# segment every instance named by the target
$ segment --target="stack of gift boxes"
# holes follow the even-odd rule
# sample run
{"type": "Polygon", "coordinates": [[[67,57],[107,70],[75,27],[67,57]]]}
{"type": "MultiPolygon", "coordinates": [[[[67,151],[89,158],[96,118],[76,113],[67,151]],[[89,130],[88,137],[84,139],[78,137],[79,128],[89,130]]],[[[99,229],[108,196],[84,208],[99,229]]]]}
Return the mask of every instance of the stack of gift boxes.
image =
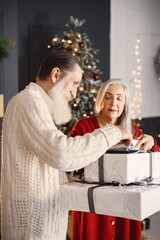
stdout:
{"type": "Polygon", "coordinates": [[[83,182],[73,182],[61,186],[61,199],[63,199],[61,203],[62,207],[69,210],[76,210],[90,212],[127,218],[137,220],[142,220],[152,215],[160,210],[160,152],[140,152],[136,151],[132,153],[107,153],[95,162],[84,168],[84,177],[83,182]]]}

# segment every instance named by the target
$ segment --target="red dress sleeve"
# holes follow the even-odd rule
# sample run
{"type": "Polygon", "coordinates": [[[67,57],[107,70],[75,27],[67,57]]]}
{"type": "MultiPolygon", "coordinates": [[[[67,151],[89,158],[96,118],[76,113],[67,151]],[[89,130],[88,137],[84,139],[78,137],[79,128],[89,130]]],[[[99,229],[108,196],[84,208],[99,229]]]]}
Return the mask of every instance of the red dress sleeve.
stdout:
{"type": "Polygon", "coordinates": [[[69,135],[69,137],[74,137],[78,135],[81,136],[87,133],[91,133],[92,132],[96,129],[99,128],[99,127],[96,117],[89,117],[91,118],[86,118],[80,119],[80,120],[76,122],[71,131],[69,135]]]}

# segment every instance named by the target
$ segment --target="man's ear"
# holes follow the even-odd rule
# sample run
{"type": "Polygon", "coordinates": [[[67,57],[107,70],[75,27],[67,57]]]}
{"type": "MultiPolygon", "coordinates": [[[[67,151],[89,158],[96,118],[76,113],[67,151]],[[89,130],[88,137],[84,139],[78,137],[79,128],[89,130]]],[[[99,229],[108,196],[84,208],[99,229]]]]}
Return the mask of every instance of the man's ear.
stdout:
{"type": "Polygon", "coordinates": [[[54,67],[56,68],[53,68],[51,72],[51,76],[53,84],[57,83],[59,81],[58,77],[60,74],[60,69],[58,67],[54,67]]]}

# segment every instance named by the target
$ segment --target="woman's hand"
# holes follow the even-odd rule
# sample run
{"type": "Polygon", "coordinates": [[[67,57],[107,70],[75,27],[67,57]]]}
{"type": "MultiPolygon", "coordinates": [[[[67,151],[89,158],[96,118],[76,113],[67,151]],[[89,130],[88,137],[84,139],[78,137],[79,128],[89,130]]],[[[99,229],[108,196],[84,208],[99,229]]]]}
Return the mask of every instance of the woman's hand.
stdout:
{"type": "Polygon", "coordinates": [[[152,148],[154,144],[154,140],[152,136],[144,134],[141,135],[137,138],[138,142],[135,147],[140,148],[138,149],[146,151],[151,149],[152,148]]]}

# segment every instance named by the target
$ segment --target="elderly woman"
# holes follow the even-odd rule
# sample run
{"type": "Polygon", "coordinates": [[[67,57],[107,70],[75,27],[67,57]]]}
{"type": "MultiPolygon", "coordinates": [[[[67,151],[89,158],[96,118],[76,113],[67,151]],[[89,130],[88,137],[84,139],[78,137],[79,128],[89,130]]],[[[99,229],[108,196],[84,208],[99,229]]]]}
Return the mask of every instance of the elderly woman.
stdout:
{"type": "MultiPolygon", "coordinates": [[[[95,108],[97,113],[96,116],[91,117],[82,119],[77,122],[71,131],[70,136],[83,135],[86,133],[92,132],[94,129],[102,127],[108,125],[123,125],[123,126],[131,129],[133,134],[133,138],[139,139],[137,146],[142,150],[160,151],[160,149],[153,137],[149,135],[143,134],[142,130],[138,128],[135,124],[131,123],[130,113],[129,92],[128,85],[119,79],[111,79],[102,84],[99,90],[97,95],[95,108]]],[[[113,240],[111,239],[120,240],[141,240],[141,222],[139,221],[131,220],[123,218],[94,214],[96,213],[89,213],[76,211],[72,211],[72,230],[73,240],[113,240]]]]}

